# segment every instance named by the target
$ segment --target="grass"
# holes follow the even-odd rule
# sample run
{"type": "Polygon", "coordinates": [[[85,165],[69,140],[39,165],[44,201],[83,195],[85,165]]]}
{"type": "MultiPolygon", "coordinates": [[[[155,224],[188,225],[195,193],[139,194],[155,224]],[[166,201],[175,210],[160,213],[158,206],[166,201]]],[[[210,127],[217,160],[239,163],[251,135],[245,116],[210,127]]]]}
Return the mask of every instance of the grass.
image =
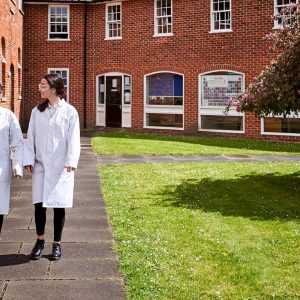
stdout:
{"type": "Polygon", "coordinates": [[[279,300],[300,299],[300,273],[299,260],[300,238],[300,163],[293,162],[271,163],[207,163],[113,165],[100,166],[101,183],[116,242],[116,250],[119,256],[121,269],[125,276],[128,299],[225,299],[232,300],[237,299],[260,300],[275,299],[279,300]]]}
{"type": "Polygon", "coordinates": [[[148,154],[157,155],[220,155],[224,154],[231,155],[268,155],[272,154],[281,155],[300,155],[300,144],[283,143],[262,141],[251,139],[234,139],[211,137],[172,136],[166,135],[145,134],[120,132],[110,132],[108,133],[99,133],[94,136],[92,140],[92,144],[95,151],[99,154],[138,155],[148,154]]]}

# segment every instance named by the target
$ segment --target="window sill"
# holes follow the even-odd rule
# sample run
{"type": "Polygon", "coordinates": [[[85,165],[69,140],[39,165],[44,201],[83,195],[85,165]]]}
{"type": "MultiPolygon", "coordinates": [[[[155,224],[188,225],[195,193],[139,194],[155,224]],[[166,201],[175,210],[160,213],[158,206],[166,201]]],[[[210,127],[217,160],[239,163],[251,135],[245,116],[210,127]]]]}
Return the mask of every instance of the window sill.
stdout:
{"type": "Polygon", "coordinates": [[[64,42],[62,41],[68,42],[72,40],[70,39],[57,39],[59,38],[52,39],[48,38],[47,41],[51,41],[56,42],[54,41],[59,41],[64,42]]]}
{"type": "Polygon", "coordinates": [[[231,29],[229,30],[223,30],[213,31],[209,31],[210,34],[227,33],[231,33],[234,31],[231,29]]]}
{"type": "Polygon", "coordinates": [[[153,37],[171,37],[175,35],[172,33],[168,34],[154,34],[153,37]]]}
{"type": "Polygon", "coordinates": [[[147,129],[156,129],[163,130],[161,129],[166,130],[182,130],[180,131],[184,130],[184,128],[172,127],[167,127],[151,126],[145,126],[142,128],[147,129]]]}
{"type": "Polygon", "coordinates": [[[198,131],[205,132],[210,132],[225,133],[232,134],[232,133],[236,134],[236,133],[240,134],[244,134],[245,133],[244,129],[243,131],[231,130],[219,130],[215,129],[217,130],[207,129],[198,129],[198,131]]]}
{"type": "Polygon", "coordinates": [[[291,136],[300,137],[300,133],[296,134],[298,133],[288,133],[272,132],[261,132],[261,135],[265,135],[278,136],[291,136]]]}
{"type": "Polygon", "coordinates": [[[112,40],[122,40],[123,38],[122,37],[108,38],[107,37],[103,40],[109,41],[112,40]]]}

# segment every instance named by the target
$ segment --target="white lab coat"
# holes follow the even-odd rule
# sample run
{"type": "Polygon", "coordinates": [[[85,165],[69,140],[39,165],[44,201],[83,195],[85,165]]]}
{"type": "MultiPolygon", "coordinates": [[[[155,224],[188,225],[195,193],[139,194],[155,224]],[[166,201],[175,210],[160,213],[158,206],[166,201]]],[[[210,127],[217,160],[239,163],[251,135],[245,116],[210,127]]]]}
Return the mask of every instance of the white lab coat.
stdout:
{"type": "Polygon", "coordinates": [[[19,123],[14,113],[7,109],[0,107],[0,215],[7,214],[9,210],[10,190],[10,186],[12,174],[12,171],[17,175],[23,176],[23,168],[22,163],[24,146],[23,148],[23,138],[19,123]],[[13,152],[13,156],[11,160],[11,152],[13,152]]]}
{"type": "Polygon", "coordinates": [[[63,100],[60,100],[57,110],[51,118],[48,107],[44,112],[40,112],[36,107],[32,110],[25,147],[24,160],[23,165],[33,165],[32,184],[32,196],[33,204],[43,202],[43,207],[63,208],[72,207],[73,203],[74,175],[73,171],[67,173],[66,166],[71,166],[77,169],[80,153],[80,127],[78,114],[74,107],[70,105],[63,100]]]}

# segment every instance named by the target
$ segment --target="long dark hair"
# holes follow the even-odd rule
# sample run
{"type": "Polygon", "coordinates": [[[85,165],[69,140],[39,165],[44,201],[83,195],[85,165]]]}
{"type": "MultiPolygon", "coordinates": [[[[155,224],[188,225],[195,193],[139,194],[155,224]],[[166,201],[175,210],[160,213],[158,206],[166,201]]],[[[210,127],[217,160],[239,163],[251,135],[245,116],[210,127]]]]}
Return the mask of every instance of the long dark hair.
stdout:
{"type": "MultiPolygon", "coordinates": [[[[50,88],[54,88],[56,91],[56,95],[60,97],[60,98],[64,98],[66,94],[65,95],[64,84],[62,78],[58,75],[60,74],[53,73],[49,73],[51,74],[48,74],[43,77],[48,83],[50,88]]],[[[47,108],[49,101],[47,98],[44,102],[40,103],[37,107],[39,110],[41,112],[45,111],[46,107],[47,108]]]]}

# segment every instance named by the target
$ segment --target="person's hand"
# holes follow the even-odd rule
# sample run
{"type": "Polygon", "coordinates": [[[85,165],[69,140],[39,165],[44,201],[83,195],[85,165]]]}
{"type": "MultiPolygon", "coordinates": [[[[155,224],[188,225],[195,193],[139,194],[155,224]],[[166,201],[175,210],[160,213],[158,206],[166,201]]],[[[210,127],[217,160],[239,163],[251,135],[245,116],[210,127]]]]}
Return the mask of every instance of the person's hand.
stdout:
{"type": "Polygon", "coordinates": [[[76,169],[76,168],[69,166],[64,167],[67,169],[67,172],[75,171],[76,169]]]}
{"type": "Polygon", "coordinates": [[[15,174],[14,177],[17,179],[21,179],[23,177],[20,175],[15,174]]]}
{"type": "Polygon", "coordinates": [[[25,168],[25,170],[29,173],[33,173],[33,166],[31,165],[27,165],[23,167],[25,168]]]}

